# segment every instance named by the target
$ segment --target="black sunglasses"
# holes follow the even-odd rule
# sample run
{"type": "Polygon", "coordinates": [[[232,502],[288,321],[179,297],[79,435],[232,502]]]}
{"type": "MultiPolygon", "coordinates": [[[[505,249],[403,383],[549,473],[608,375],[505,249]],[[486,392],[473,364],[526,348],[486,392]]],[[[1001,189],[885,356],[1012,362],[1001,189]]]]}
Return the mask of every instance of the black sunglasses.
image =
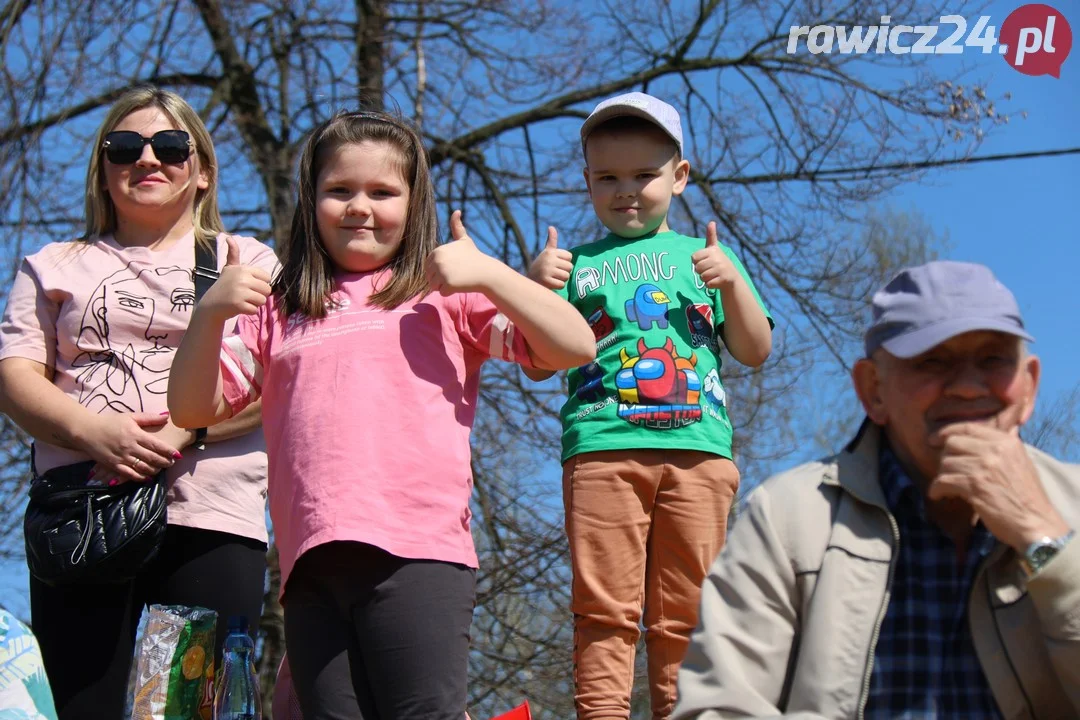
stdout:
{"type": "Polygon", "coordinates": [[[111,163],[119,165],[128,165],[137,162],[142,155],[144,145],[149,143],[157,159],[162,163],[181,164],[187,161],[190,156],[193,144],[188,133],[182,130],[162,130],[148,138],[135,131],[116,131],[106,134],[103,146],[106,156],[111,163]]]}

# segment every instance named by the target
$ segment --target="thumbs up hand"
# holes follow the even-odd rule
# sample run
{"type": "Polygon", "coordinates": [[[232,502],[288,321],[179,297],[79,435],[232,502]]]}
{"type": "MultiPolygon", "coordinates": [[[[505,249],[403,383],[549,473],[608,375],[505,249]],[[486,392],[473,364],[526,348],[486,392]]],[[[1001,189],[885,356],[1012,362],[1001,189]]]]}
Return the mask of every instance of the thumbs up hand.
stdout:
{"type": "Polygon", "coordinates": [[[226,235],[227,251],[225,266],[237,266],[241,264],[239,246],[236,236],[230,235],[226,235]]]}
{"type": "Polygon", "coordinates": [[[696,251],[691,257],[695,272],[700,276],[706,287],[723,291],[733,285],[739,277],[738,271],[720,246],[715,221],[711,221],[707,226],[705,246],[702,250],[696,251]]]}
{"type": "Polygon", "coordinates": [[[446,296],[456,293],[482,290],[494,265],[493,260],[476,246],[474,242],[468,235],[461,219],[461,210],[455,210],[450,218],[451,242],[438,247],[429,254],[425,261],[425,274],[430,289],[446,296]]]}
{"type": "Polygon", "coordinates": [[[573,269],[572,254],[567,250],[558,248],[558,233],[554,227],[549,226],[546,244],[544,248],[531,263],[527,273],[531,279],[549,289],[555,290],[563,288],[568,280],[573,269]]]}
{"type": "Polygon", "coordinates": [[[223,324],[230,318],[240,314],[254,315],[266,302],[272,290],[270,275],[263,269],[241,264],[239,244],[236,236],[226,235],[227,252],[225,264],[220,273],[219,277],[207,291],[197,306],[197,311],[203,314],[209,314],[223,324]]]}

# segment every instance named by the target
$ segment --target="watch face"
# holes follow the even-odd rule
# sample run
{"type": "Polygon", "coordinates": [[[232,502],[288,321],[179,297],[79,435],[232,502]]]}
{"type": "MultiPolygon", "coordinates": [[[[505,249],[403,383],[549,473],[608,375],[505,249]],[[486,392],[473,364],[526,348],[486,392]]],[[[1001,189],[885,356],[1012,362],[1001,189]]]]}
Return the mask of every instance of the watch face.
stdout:
{"type": "Polygon", "coordinates": [[[1032,566],[1037,569],[1042,567],[1047,563],[1057,554],[1059,549],[1055,546],[1050,544],[1045,544],[1037,547],[1030,553],[1029,561],[1032,566]]]}

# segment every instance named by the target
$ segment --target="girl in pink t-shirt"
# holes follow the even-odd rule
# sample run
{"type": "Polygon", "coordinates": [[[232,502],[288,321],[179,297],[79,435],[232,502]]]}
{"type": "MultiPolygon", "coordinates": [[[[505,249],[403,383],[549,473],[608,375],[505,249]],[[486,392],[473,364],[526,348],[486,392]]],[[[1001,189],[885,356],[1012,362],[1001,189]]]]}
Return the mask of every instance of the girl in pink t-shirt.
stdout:
{"type": "Polygon", "coordinates": [[[225,419],[261,397],[269,457],[270,511],[281,560],[287,648],[295,687],[305,718],[408,718],[412,720],[461,720],[465,704],[468,648],[477,561],[470,530],[470,431],[475,415],[481,364],[490,357],[552,369],[579,366],[595,357],[594,336],[582,317],[564,300],[477,249],[455,211],[451,219],[452,243],[438,245],[434,194],[424,149],[414,129],[386,113],[360,112],[337,115],[312,132],[300,162],[298,201],[281,273],[272,285],[265,272],[241,265],[235,254],[197,309],[174,363],[176,390],[168,396],[174,420],[187,427],[225,419]],[[224,323],[239,313],[237,331],[222,342],[224,323]]]}

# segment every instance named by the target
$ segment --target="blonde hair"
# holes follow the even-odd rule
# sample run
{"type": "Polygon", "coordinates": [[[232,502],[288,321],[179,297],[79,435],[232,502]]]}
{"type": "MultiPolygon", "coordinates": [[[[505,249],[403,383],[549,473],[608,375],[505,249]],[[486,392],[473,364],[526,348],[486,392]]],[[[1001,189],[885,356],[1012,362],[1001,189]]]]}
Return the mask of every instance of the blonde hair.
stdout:
{"type": "Polygon", "coordinates": [[[313,318],[324,318],[334,290],[334,264],[322,245],[316,218],[316,187],[319,174],[332,154],[342,146],[367,142],[388,144],[400,154],[402,177],[409,186],[409,196],[401,244],[388,265],[392,275],[388,284],[370,296],[370,305],[390,310],[428,290],[424,269],[425,258],[438,246],[436,207],[427,156],[419,135],[405,120],[383,112],[360,111],[336,114],[311,132],[301,156],[298,177],[298,196],[289,236],[281,253],[282,269],[274,283],[274,291],[280,298],[282,312],[286,317],[297,311],[313,318]]]}
{"type": "MultiPolygon", "coordinates": [[[[177,127],[189,133],[193,141],[199,169],[207,177],[208,187],[196,191],[192,217],[196,241],[208,247],[224,228],[217,202],[218,165],[212,139],[201,118],[185,100],[175,93],[149,85],[142,85],[127,91],[113,104],[97,131],[87,171],[85,197],[85,233],[81,240],[89,240],[98,236],[114,233],[118,227],[115,207],[105,188],[106,183],[103,162],[105,137],[126,117],[136,111],[151,107],[159,109],[177,127]]],[[[194,173],[189,182],[197,178],[194,173]]]]}

